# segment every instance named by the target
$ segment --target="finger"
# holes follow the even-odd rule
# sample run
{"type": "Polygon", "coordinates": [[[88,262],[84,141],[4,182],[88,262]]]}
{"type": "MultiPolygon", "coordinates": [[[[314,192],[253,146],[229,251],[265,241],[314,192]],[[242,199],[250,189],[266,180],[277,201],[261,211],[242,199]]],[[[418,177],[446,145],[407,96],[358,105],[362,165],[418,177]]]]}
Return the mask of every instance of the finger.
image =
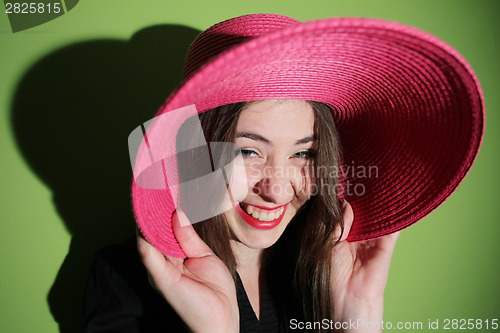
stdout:
{"type": "MultiPolygon", "coordinates": [[[[365,243],[369,246],[364,247],[364,250],[368,252],[365,259],[369,259],[365,264],[367,269],[374,271],[378,271],[381,275],[382,281],[386,280],[388,275],[393,253],[394,253],[395,245],[399,236],[399,232],[395,232],[397,233],[390,234],[374,240],[368,241],[365,243]]],[[[362,249],[361,245],[359,248],[362,249]]]]}
{"type": "MultiPolygon", "coordinates": [[[[154,288],[158,290],[169,285],[174,284],[180,279],[181,273],[174,263],[167,258],[159,251],[146,241],[142,234],[138,230],[137,235],[137,247],[142,261],[148,272],[148,279],[154,288]],[[159,284],[160,278],[162,282],[159,284]]],[[[179,258],[173,258],[174,260],[179,258]]]]}
{"type": "MultiPolygon", "coordinates": [[[[174,264],[158,250],[147,241],[140,232],[137,232],[137,246],[141,259],[143,263],[150,273],[155,275],[160,272],[166,267],[174,264]]],[[[177,259],[176,257],[172,259],[177,259]]]]}
{"type": "Polygon", "coordinates": [[[399,237],[400,233],[400,231],[393,233],[380,238],[378,241],[379,241],[378,246],[385,251],[390,253],[392,254],[395,248],[395,246],[399,237]]]}
{"type": "Polygon", "coordinates": [[[340,238],[342,232],[342,236],[339,241],[343,241],[347,238],[352,226],[354,218],[354,213],[352,208],[350,204],[345,200],[344,199],[343,206],[343,218],[344,226],[343,233],[340,225],[337,225],[334,235],[336,240],[340,238]]]}
{"type": "Polygon", "coordinates": [[[136,231],[137,247],[141,260],[146,268],[147,271],[148,281],[156,290],[157,288],[154,282],[151,274],[149,270],[149,267],[153,268],[154,264],[153,263],[155,259],[151,259],[150,257],[155,255],[154,251],[149,248],[152,248],[151,244],[147,242],[141,232],[137,229],[136,231]]]}
{"type": "Polygon", "coordinates": [[[175,308],[183,297],[182,291],[184,286],[191,280],[183,278],[183,272],[179,269],[179,265],[174,264],[176,260],[183,262],[181,258],[166,257],[159,251],[150,244],[138,232],[137,237],[137,246],[143,263],[147,270],[148,276],[148,280],[152,287],[158,292],[175,308]]]}
{"type": "Polygon", "coordinates": [[[344,212],[343,216],[344,222],[344,232],[342,236],[342,240],[345,240],[348,236],[350,232],[354,219],[354,212],[351,205],[345,199],[344,201],[344,212]]]}
{"type": "Polygon", "coordinates": [[[198,258],[213,255],[213,252],[199,236],[194,229],[191,223],[182,223],[186,226],[181,226],[180,222],[181,218],[184,221],[188,221],[186,215],[182,211],[178,210],[174,214],[172,220],[172,226],[174,234],[182,249],[188,258],[198,258]]]}

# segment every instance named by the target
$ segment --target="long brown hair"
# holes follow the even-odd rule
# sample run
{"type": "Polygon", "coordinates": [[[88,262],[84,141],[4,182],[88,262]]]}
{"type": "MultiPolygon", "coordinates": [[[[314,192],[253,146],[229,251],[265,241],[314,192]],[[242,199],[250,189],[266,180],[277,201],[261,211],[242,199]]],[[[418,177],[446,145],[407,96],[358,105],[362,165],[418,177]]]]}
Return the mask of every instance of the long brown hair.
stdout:
{"type": "MultiPolygon", "coordinates": [[[[330,285],[332,250],[337,240],[333,238],[335,228],[339,225],[343,231],[342,209],[336,193],[338,179],[330,175],[329,171],[338,170],[340,155],[340,144],[333,120],[332,111],[328,106],[317,102],[309,102],[313,108],[315,120],[314,130],[318,140],[318,146],[311,171],[317,191],[297,213],[277,243],[264,251],[263,268],[269,271],[269,277],[274,283],[273,293],[282,300],[281,304],[296,316],[305,320],[319,322],[324,319],[332,319],[332,310],[330,285]],[[284,299],[289,297],[291,287],[294,291],[292,302],[284,299]],[[296,306],[290,307],[291,302],[296,306]]],[[[251,101],[221,106],[198,115],[207,142],[234,142],[237,124],[240,114],[251,101]]],[[[219,258],[224,261],[232,275],[236,277],[237,262],[230,245],[233,236],[223,214],[210,219],[209,223],[204,222],[194,224],[195,229],[203,240],[208,244],[219,258]]],[[[226,159],[235,152],[226,152],[226,159]]],[[[319,329],[315,332],[328,331],[319,329]]]]}

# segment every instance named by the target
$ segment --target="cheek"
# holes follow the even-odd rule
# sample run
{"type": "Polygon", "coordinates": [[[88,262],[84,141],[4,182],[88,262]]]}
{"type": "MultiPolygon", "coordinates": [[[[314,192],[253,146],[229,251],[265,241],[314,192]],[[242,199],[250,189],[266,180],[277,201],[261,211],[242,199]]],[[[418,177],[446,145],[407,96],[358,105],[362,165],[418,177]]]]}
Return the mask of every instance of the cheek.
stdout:
{"type": "Polygon", "coordinates": [[[226,176],[229,170],[231,174],[229,186],[229,190],[231,191],[233,201],[241,202],[247,196],[249,188],[247,183],[249,182],[244,162],[242,156],[237,156],[234,161],[230,167],[232,169],[226,169],[226,176]]]}
{"type": "Polygon", "coordinates": [[[266,169],[265,164],[256,162],[245,162],[244,165],[244,169],[246,181],[246,184],[247,188],[251,190],[259,181],[265,177],[266,169]]]}
{"type": "Polygon", "coordinates": [[[314,194],[317,187],[314,181],[313,172],[311,166],[301,166],[296,168],[295,173],[295,177],[291,178],[291,183],[296,195],[300,201],[305,202],[314,194]]]}

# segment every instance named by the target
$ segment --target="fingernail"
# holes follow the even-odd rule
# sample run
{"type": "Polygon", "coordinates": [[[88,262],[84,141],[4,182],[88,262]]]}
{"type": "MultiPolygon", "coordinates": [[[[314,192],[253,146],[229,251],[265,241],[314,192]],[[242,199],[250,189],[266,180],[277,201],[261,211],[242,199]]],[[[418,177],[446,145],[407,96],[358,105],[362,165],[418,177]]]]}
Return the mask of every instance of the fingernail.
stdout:
{"type": "Polygon", "coordinates": [[[181,227],[184,227],[191,224],[189,220],[185,214],[182,210],[177,210],[177,216],[179,220],[179,223],[181,227]]]}

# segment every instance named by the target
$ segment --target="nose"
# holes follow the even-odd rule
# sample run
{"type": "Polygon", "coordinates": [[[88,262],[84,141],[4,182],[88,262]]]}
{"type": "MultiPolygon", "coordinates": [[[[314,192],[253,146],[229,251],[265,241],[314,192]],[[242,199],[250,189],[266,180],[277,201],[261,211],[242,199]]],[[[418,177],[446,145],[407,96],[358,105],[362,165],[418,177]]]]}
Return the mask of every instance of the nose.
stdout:
{"type": "Polygon", "coordinates": [[[288,166],[284,163],[276,164],[274,163],[270,163],[265,165],[261,173],[261,177],[254,186],[253,191],[263,199],[276,205],[280,205],[285,204],[292,200],[295,195],[295,192],[293,184],[293,167],[288,166]]]}

